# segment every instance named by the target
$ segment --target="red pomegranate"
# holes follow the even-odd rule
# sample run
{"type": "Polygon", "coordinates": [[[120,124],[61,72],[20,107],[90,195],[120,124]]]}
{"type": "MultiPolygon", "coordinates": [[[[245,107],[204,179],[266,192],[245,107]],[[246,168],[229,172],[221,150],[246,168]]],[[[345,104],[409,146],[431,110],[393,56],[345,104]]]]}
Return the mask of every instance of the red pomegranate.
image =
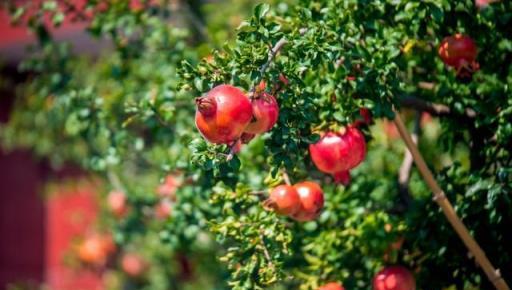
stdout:
{"type": "Polygon", "coordinates": [[[139,255],[135,253],[125,253],[122,258],[121,262],[121,266],[124,272],[128,275],[134,278],[137,278],[144,274],[144,273],[147,269],[148,265],[146,261],[139,255]]]}
{"type": "Polygon", "coordinates": [[[309,148],[311,157],[313,162],[320,171],[333,175],[336,181],[346,184],[350,181],[349,171],[360,164],[364,160],[366,153],[366,143],[363,134],[356,128],[351,126],[346,129],[344,133],[328,132],[324,133],[320,140],[316,144],[311,144],[309,148]]]}
{"type": "Polygon", "coordinates": [[[81,261],[88,264],[96,266],[103,266],[106,262],[109,255],[115,251],[115,245],[113,241],[111,236],[94,233],[88,236],[82,241],[78,247],[78,256],[81,261]]]}
{"type": "Polygon", "coordinates": [[[458,69],[471,66],[475,63],[476,58],[477,54],[477,47],[475,43],[471,37],[459,34],[456,34],[452,36],[445,37],[439,46],[438,53],[443,62],[447,65],[458,69]]]}
{"type": "Polygon", "coordinates": [[[127,213],[128,211],[127,200],[126,196],[124,192],[115,190],[110,192],[107,197],[107,202],[111,212],[117,217],[120,218],[124,217],[127,213]]]}
{"type": "Polygon", "coordinates": [[[162,200],[158,202],[155,206],[155,217],[158,219],[162,220],[166,219],[171,216],[172,210],[172,203],[170,200],[166,199],[162,199],[162,200]]]}
{"type": "Polygon", "coordinates": [[[310,181],[304,181],[293,186],[296,190],[299,196],[301,203],[301,207],[295,214],[290,217],[298,221],[310,221],[316,219],[321,212],[323,208],[324,204],[324,194],[322,189],[317,183],[310,181]]]}
{"type": "Polygon", "coordinates": [[[383,269],[377,273],[373,280],[373,290],[415,290],[416,286],[414,277],[411,272],[407,269],[401,266],[388,266],[383,269]]]}
{"type": "Polygon", "coordinates": [[[345,290],[345,288],[339,283],[334,282],[330,282],[330,283],[324,285],[319,288],[318,290],[345,290]]]}
{"type": "Polygon", "coordinates": [[[372,124],[373,120],[371,111],[368,109],[363,107],[359,109],[359,114],[360,116],[353,124],[354,127],[359,127],[363,125],[368,125],[372,124]]]}
{"type": "Polygon", "coordinates": [[[475,0],[475,4],[479,9],[483,9],[487,7],[491,4],[495,2],[501,1],[499,0],[475,0]]]}
{"type": "Polygon", "coordinates": [[[176,200],[176,190],[180,187],[182,183],[179,176],[175,174],[170,174],[165,177],[165,178],[164,182],[158,186],[156,191],[157,191],[158,196],[165,198],[169,198],[172,200],[176,200]]]}
{"type": "Polygon", "coordinates": [[[271,190],[269,198],[264,202],[265,206],[273,209],[277,214],[284,215],[293,215],[298,212],[301,208],[301,201],[298,194],[297,190],[293,186],[289,185],[281,185],[271,190]]]}
{"type": "Polygon", "coordinates": [[[195,122],[198,129],[206,140],[213,143],[220,144],[231,144],[239,138],[251,120],[252,116],[252,108],[251,103],[245,94],[239,89],[230,85],[219,85],[212,89],[204,96],[196,99],[196,104],[197,108],[195,122]]]}
{"type": "Polygon", "coordinates": [[[275,98],[271,95],[263,92],[260,96],[252,100],[252,107],[253,117],[252,121],[248,124],[244,131],[245,132],[253,134],[260,134],[269,131],[274,125],[277,122],[279,113],[279,107],[277,102],[275,98]]]}

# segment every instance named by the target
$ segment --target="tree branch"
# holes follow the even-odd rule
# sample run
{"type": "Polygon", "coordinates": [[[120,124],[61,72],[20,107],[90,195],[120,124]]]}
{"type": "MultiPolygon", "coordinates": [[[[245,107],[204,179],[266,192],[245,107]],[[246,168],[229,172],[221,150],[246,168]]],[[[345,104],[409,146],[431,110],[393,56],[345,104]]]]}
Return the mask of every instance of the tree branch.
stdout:
{"type": "MultiPolygon", "coordinates": [[[[427,112],[432,115],[441,117],[446,116],[460,117],[460,115],[456,113],[451,109],[447,106],[443,104],[432,103],[412,96],[408,96],[400,99],[400,105],[403,107],[415,109],[421,111],[427,112]]],[[[469,119],[475,118],[477,114],[472,108],[466,108],[464,114],[464,116],[469,119]]]]}
{"type": "Polygon", "coordinates": [[[269,66],[275,58],[278,53],[283,47],[284,45],[288,43],[288,42],[284,37],[279,40],[269,52],[267,62],[261,66],[260,71],[259,70],[261,77],[265,73],[269,66]]]}
{"type": "MultiPolygon", "coordinates": [[[[399,193],[401,198],[405,205],[405,208],[409,206],[412,200],[409,189],[409,183],[411,172],[412,167],[414,159],[410,151],[406,149],[402,163],[399,170],[398,182],[399,188],[399,193]]],[[[416,145],[417,143],[420,130],[421,113],[418,111],[415,117],[415,122],[414,129],[411,135],[411,138],[416,145]]]]}
{"type": "Polygon", "coordinates": [[[495,288],[499,290],[511,290],[500,274],[499,270],[495,269],[494,267],[487,257],[485,253],[473,237],[458,215],[452,205],[439,185],[427,165],[423,157],[407,130],[400,116],[399,112],[395,110],[395,117],[394,121],[402,138],[412,155],[418,169],[428,187],[430,188],[433,194],[433,199],[440,207],[448,220],[460,238],[472,254],[479,265],[480,265],[490,281],[494,284],[495,288]]]}

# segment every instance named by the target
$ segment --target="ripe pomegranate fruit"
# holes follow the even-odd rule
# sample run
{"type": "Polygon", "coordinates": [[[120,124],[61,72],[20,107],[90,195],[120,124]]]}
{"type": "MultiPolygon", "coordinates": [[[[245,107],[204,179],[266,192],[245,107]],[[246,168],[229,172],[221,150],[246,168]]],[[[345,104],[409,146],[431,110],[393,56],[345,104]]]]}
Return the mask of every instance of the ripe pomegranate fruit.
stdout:
{"type": "Polygon", "coordinates": [[[371,124],[373,120],[371,111],[369,109],[365,108],[360,108],[359,112],[364,121],[367,125],[371,124]]]}
{"type": "Polygon", "coordinates": [[[301,200],[297,191],[296,188],[290,185],[280,185],[272,190],[268,199],[264,202],[264,206],[273,209],[277,214],[284,215],[293,215],[298,212],[301,208],[301,200]]]}
{"type": "Polygon", "coordinates": [[[317,183],[310,181],[304,181],[293,186],[296,190],[299,196],[301,204],[301,208],[297,212],[290,217],[298,221],[310,221],[316,219],[321,212],[323,208],[324,204],[324,194],[322,189],[317,183]]]}
{"type": "Polygon", "coordinates": [[[337,132],[325,132],[318,142],[309,146],[309,149],[312,160],[315,165],[320,171],[333,175],[336,181],[347,185],[350,180],[349,171],[360,164],[364,160],[366,153],[366,143],[363,134],[356,128],[351,126],[346,128],[345,133],[337,132]]]}
{"type": "Polygon", "coordinates": [[[388,266],[383,269],[376,274],[373,280],[373,290],[416,290],[416,285],[414,277],[410,271],[405,268],[401,266],[388,266]]]}
{"type": "Polygon", "coordinates": [[[319,288],[318,290],[345,290],[345,288],[339,283],[334,282],[330,282],[330,283],[324,285],[319,288]]]}
{"type": "Polygon", "coordinates": [[[359,111],[360,117],[354,122],[353,126],[355,127],[359,127],[362,125],[370,125],[373,121],[372,114],[370,110],[366,108],[363,107],[359,109],[359,111]]]}
{"type": "Polygon", "coordinates": [[[155,217],[158,219],[162,220],[166,219],[171,216],[172,210],[172,204],[170,200],[166,199],[162,199],[162,200],[158,202],[155,206],[155,217]]]}
{"type": "Polygon", "coordinates": [[[81,261],[88,264],[96,266],[101,266],[105,264],[107,260],[109,254],[115,251],[115,245],[111,237],[112,236],[103,236],[99,234],[94,234],[85,238],[81,243],[78,248],[78,256],[81,261]]]}
{"type": "Polygon", "coordinates": [[[475,0],[475,4],[479,9],[483,9],[487,7],[491,4],[495,2],[497,2],[500,0],[475,0]]]}
{"type": "Polygon", "coordinates": [[[253,134],[260,134],[269,131],[274,125],[277,122],[279,113],[279,107],[277,102],[275,98],[271,95],[264,92],[262,94],[252,100],[252,107],[253,117],[252,121],[248,124],[244,131],[245,132],[253,134]]]}
{"type": "Polygon", "coordinates": [[[456,34],[452,36],[445,37],[439,46],[438,53],[443,62],[447,65],[453,67],[457,70],[457,76],[462,77],[469,76],[480,67],[476,61],[477,53],[477,46],[471,37],[459,34],[456,34]]]}
{"type": "Polygon", "coordinates": [[[196,99],[196,104],[197,108],[195,122],[198,129],[205,139],[212,143],[221,144],[231,144],[239,138],[251,120],[252,116],[252,108],[251,103],[245,94],[239,89],[230,85],[219,85],[212,89],[204,96],[196,99]]]}
{"type": "Polygon", "coordinates": [[[110,192],[107,197],[107,202],[110,210],[116,217],[120,218],[124,217],[127,213],[128,211],[127,200],[126,196],[124,192],[115,190],[110,192]]]}
{"type": "Polygon", "coordinates": [[[170,199],[175,201],[176,199],[176,190],[180,187],[182,183],[177,175],[173,174],[168,174],[165,178],[164,182],[160,185],[158,186],[156,191],[157,191],[158,196],[162,197],[163,198],[170,198],[170,199]]]}
{"type": "Polygon", "coordinates": [[[123,271],[128,275],[134,278],[139,278],[147,270],[148,266],[147,262],[139,255],[135,253],[125,253],[122,258],[121,261],[121,266],[123,271]]]}

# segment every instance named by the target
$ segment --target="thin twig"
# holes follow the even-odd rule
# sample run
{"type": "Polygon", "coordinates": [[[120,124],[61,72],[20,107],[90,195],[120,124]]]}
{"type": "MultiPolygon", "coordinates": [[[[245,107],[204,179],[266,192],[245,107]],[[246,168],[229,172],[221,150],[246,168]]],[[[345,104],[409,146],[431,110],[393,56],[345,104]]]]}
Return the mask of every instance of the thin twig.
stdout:
{"type": "MultiPolygon", "coordinates": [[[[259,72],[260,78],[264,78],[263,77],[264,74],[279,52],[288,41],[283,36],[269,51],[267,61],[260,67],[259,72]]],[[[253,86],[249,94],[250,97],[253,98],[256,90],[256,87],[260,80],[258,80],[253,86]]]]}
{"type": "Polygon", "coordinates": [[[290,180],[289,176],[285,168],[283,168],[282,171],[282,177],[285,182],[287,185],[291,185],[292,184],[290,180]]]}
{"type": "Polygon", "coordinates": [[[263,250],[264,255],[267,260],[269,266],[273,268],[274,268],[274,264],[273,263],[267,247],[266,246],[264,241],[264,237],[260,230],[259,238],[260,236],[260,244],[263,250]]]}
{"type": "Polygon", "coordinates": [[[108,170],[107,173],[107,177],[110,183],[114,188],[116,190],[126,193],[126,191],[120,180],[120,179],[117,174],[113,171],[112,170],[108,170]]]}
{"type": "Polygon", "coordinates": [[[282,49],[284,45],[288,43],[288,42],[284,37],[279,40],[269,52],[267,62],[261,66],[260,70],[259,72],[261,77],[265,73],[269,66],[275,58],[278,52],[282,49]]]}

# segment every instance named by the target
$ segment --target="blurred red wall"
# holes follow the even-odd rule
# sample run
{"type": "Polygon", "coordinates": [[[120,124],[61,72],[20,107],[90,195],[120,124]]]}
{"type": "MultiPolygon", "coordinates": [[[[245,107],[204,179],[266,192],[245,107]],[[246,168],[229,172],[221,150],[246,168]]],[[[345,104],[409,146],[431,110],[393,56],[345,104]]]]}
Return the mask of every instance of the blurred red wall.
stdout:
{"type": "MultiPolygon", "coordinates": [[[[30,153],[25,151],[6,152],[0,147],[0,290],[7,289],[8,285],[18,284],[29,285],[29,289],[40,289],[35,286],[44,283],[52,290],[102,290],[101,273],[90,271],[79,267],[75,260],[74,265],[68,261],[73,261],[73,243],[91,228],[96,219],[98,208],[94,186],[89,184],[72,187],[68,186],[71,179],[77,181],[80,176],[74,169],[59,173],[53,172],[41,161],[36,161],[30,153]],[[47,197],[43,196],[45,182],[50,175],[65,183],[47,197]]],[[[8,117],[14,98],[14,88],[0,88],[0,123],[8,122],[8,117]]],[[[14,82],[20,82],[24,76],[17,75],[15,69],[7,67],[0,71],[0,78],[7,78],[14,82]]]]}
{"type": "Polygon", "coordinates": [[[7,154],[0,151],[0,242],[0,289],[6,289],[6,285],[13,282],[28,281],[39,283],[43,281],[44,274],[45,230],[45,213],[43,201],[38,194],[42,178],[41,170],[31,159],[29,154],[25,152],[18,152],[7,154]]]}

